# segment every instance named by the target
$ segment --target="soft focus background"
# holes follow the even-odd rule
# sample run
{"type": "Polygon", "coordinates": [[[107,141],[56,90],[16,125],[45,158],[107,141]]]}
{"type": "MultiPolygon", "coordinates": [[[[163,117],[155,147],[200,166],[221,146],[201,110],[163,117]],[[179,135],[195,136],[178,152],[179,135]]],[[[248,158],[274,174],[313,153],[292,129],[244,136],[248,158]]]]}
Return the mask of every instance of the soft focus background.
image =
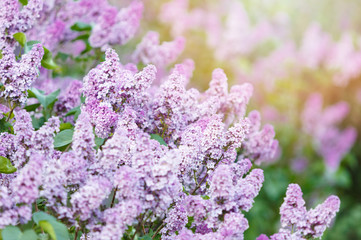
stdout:
{"type": "MultiPolygon", "coordinates": [[[[360,124],[361,110],[361,15],[361,3],[357,0],[295,0],[291,1],[273,0],[207,0],[186,0],[158,1],[146,0],[142,28],[136,39],[117,49],[124,56],[139,43],[149,29],[160,33],[160,42],[171,41],[182,36],[186,41],[183,53],[176,60],[169,58],[174,63],[181,62],[187,58],[193,59],[195,67],[190,87],[196,87],[203,90],[207,88],[213,69],[219,67],[224,69],[231,83],[250,82],[254,87],[254,94],[249,109],[260,109],[264,123],[271,123],[275,126],[277,138],[280,142],[279,155],[271,162],[260,165],[265,171],[265,183],[252,209],[247,215],[250,222],[250,229],[246,230],[245,239],[255,239],[260,233],[271,234],[278,231],[279,215],[278,210],[283,201],[287,184],[297,182],[302,188],[309,209],[321,202],[330,194],[337,194],[341,200],[341,210],[337,216],[336,223],[326,234],[323,239],[361,239],[361,162],[360,124]]],[[[113,4],[121,6],[126,5],[126,1],[113,0],[113,4]]]]}

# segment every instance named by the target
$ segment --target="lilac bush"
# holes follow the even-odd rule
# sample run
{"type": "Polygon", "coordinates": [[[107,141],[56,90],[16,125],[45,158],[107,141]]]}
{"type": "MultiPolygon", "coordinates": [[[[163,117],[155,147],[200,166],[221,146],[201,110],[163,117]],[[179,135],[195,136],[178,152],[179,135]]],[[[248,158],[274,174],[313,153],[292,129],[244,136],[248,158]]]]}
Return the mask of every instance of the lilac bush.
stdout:
{"type": "MultiPolygon", "coordinates": [[[[1,42],[0,76],[1,80],[0,189],[0,228],[2,239],[6,240],[15,235],[28,239],[37,239],[37,234],[43,239],[145,239],[242,239],[249,226],[245,213],[250,211],[266,179],[258,164],[274,160],[278,147],[273,127],[268,124],[262,126],[260,113],[255,110],[247,113],[247,106],[254,89],[249,83],[229,87],[227,77],[222,69],[214,69],[208,89],[203,92],[187,86],[195,64],[189,59],[168,71],[167,66],[175,61],[184,48],[184,38],[160,44],[157,32],[147,33],[128,58],[135,62],[121,63],[121,58],[114,49],[115,45],[123,45],[135,36],[144,6],[140,1],[134,1],[124,8],[118,9],[110,5],[104,0],[56,1],[44,3],[36,0],[23,1],[5,0],[0,4],[1,42]],[[85,62],[86,68],[79,80],[66,78],[60,74],[75,61],[85,62]],[[56,63],[54,56],[64,56],[63,49],[70,45],[69,62],[56,63]],[[86,48],[79,52],[75,42],[81,40],[86,48]],[[145,65],[142,69],[138,69],[139,62],[145,65]],[[66,88],[56,89],[67,84],[66,88]]],[[[338,210],[341,201],[333,195],[322,204],[307,212],[299,185],[290,185],[281,209],[281,230],[270,239],[300,239],[321,237],[338,210]],[[297,226],[292,233],[289,226],[297,226]]]]}

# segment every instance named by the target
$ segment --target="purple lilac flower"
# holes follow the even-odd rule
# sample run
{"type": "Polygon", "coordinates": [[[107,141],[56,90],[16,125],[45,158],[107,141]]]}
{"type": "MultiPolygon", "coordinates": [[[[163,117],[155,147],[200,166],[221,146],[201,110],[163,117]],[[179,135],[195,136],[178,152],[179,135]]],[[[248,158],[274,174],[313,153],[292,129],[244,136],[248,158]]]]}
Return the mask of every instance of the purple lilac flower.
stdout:
{"type": "Polygon", "coordinates": [[[43,5],[43,1],[39,0],[29,0],[28,4],[22,7],[19,1],[15,0],[5,0],[0,2],[0,49],[7,47],[14,48],[14,43],[13,34],[26,31],[32,27],[36,20],[40,16],[39,14],[42,9],[43,5]]]}
{"type": "MultiPolygon", "coordinates": [[[[326,228],[330,226],[332,220],[336,215],[339,210],[340,205],[340,201],[338,197],[333,195],[329,197],[321,204],[320,204],[315,208],[308,211],[304,206],[305,202],[302,198],[302,192],[300,188],[297,184],[290,184],[287,190],[286,196],[280,210],[281,218],[281,224],[282,228],[275,234],[270,237],[271,240],[286,240],[290,239],[299,240],[303,240],[311,238],[321,238],[326,228]],[[289,228],[292,225],[293,232],[291,234],[289,228]]],[[[265,235],[259,239],[267,239],[265,235]]]]}
{"type": "Polygon", "coordinates": [[[0,74],[1,82],[4,86],[5,90],[0,92],[0,97],[3,97],[12,101],[18,102],[22,104],[26,102],[27,95],[27,91],[38,76],[38,69],[44,52],[43,48],[40,44],[36,44],[29,53],[23,55],[20,61],[18,62],[15,60],[15,56],[12,49],[8,48],[3,49],[3,57],[0,61],[0,74]]]}
{"type": "Polygon", "coordinates": [[[16,138],[17,144],[23,144],[26,146],[31,146],[31,138],[34,133],[34,129],[32,125],[32,120],[29,113],[25,110],[17,110],[19,111],[14,111],[15,118],[14,131],[16,138]]]}
{"type": "Polygon", "coordinates": [[[322,96],[318,94],[311,94],[306,103],[302,114],[303,128],[305,132],[313,137],[313,142],[319,154],[324,158],[326,165],[330,170],[335,171],[338,167],[343,157],[353,145],[357,137],[356,131],[353,127],[349,127],[342,131],[338,126],[347,115],[349,111],[349,107],[347,103],[343,102],[340,102],[322,109],[323,101],[322,96]]]}
{"type": "Polygon", "coordinates": [[[82,82],[81,82],[77,80],[73,80],[66,89],[65,92],[60,94],[59,98],[54,107],[60,116],[64,116],[68,111],[77,106],[80,104],[80,98],[81,94],[82,82]]]}
{"type": "Polygon", "coordinates": [[[333,218],[334,218],[339,210],[340,206],[340,201],[338,197],[332,195],[325,200],[325,202],[319,205],[315,208],[308,211],[304,223],[300,226],[300,230],[304,236],[308,237],[317,238],[322,237],[323,234],[327,227],[329,227],[333,218]]]}
{"type": "Polygon", "coordinates": [[[294,225],[302,221],[307,211],[305,206],[305,202],[302,197],[303,194],[301,188],[296,184],[290,184],[287,189],[286,196],[282,205],[280,209],[281,221],[281,226],[284,227],[294,225]]]}
{"type": "Polygon", "coordinates": [[[123,201],[115,206],[104,211],[105,226],[103,226],[100,233],[96,239],[105,240],[117,240],[121,238],[128,225],[131,225],[136,220],[134,220],[141,212],[142,206],[140,201],[136,200],[131,200],[127,201],[123,201]]]}
{"type": "Polygon", "coordinates": [[[148,32],[144,37],[141,42],[137,47],[132,56],[134,62],[141,62],[145,64],[153,64],[160,68],[164,68],[169,64],[176,60],[176,59],[180,54],[183,51],[185,43],[185,39],[181,37],[176,38],[173,42],[163,42],[161,45],[159,42],[159,34],[156,32],[148,32]]]}
{"type": "Polygon", "coordinates": [[[44,158],[42,155],[34,151],[30,156],[29,162],[22,168],[17,177],[13,180],[11,184],[12,198],[14,202],[19,203],[32,204],[39,196],[39,187],[42,182],[42,170],[44,158]]]}
{"type": "Polygon", "coordinates": [[[102,177],[97,177],[95,176],[88,179],[85,185],[80,188],[77,192],[72,195],[70,202],[71,202],[74,213],[80,217],[80,220],[84,221],[90,218],[94,210],[96,210],[107,196],[109,195],[112,187],[112,184],[106,178],[102,177]]]}
{"type": "Polygon", "coordinates": [[[60,121],[58,117],[51,117],[38,131],[34,132],[34,133],[31,139],[33,149],[41,152],[47,155],[47,157],[51,157],[54,151],[54,145],[53,147],[55,133],[59,132],[60,121]]]}
{"type": "Polygon", "coordinates": [[[180,205],[177,205],[173,208],[167,213],[167,216],[164,221],[166,223],[166,227],[162,229],[161,233],[166,234],[172,234],[180,230],[185,226],[188,221],[187,214],[187,212],[185,208],[182,204],[178,204],[180,205]]]}
{"type": "Polygon", "coordinates": [[[61,169],[65,174],[66,178],[65,176],[66,185],[81,185],[85,182],[88,175],[88,174],[87,170],[89,162],[87,162],[84,158],[80,158],[72,151],[70,152],[66,152],[61,155],[58,161],[61,163],[61,169]]]}
{"type": "Polygon", "coordinates": [[[259,169],[254,169],[244,178],[239,181],[237,185],[238,191],[237,189],[236,195],[236,199],[240,202],[236,203],[245,211],[248,211],[252,206],[254,199],[258,194],[262,186],[264,179],[263,170],[259,169]]]}
{"type": "Polygon", "coordinates": [[[140,20],[142,16],[143,8],[143,4],[139,1],[134,1],[127,7],[122,9],[118,12],[113,8],[109,8],[103,11],[96,24],[89,39],[90,43],[93,47],[100,47],[108,45],[112,45],[117,44],[122,45],[128,42],[135,34],[139,26],[140,20]]]}
{"type": "Polygon", "coordinates": [[[262,129],[260,129],[260,116],[257,111],[253,111],[249,113],[249,119],[251,122],[250,126],[251,126],[250,130],[243,145],[243,149],[244,153],[242,153],[244,156],[249,157],[254,160],[257,165],[264,161],[269,161],[273,160],[276,154],[278,147],[278,141],[274,139],[275,136],[274,127],[268,124],[264,125],[262,129]]]}
{"type": "Polygon", "coordinates": [[[83,108],[76,122],[73,136],[73,140],[72,147],[77,157],[85,159],[91,163],[94,162],[95,154],[95,148],[94,150],[95,144],[94,139],[93,128],[90,122],[90,118],[88,113],[86,112],[84,108],[83,108]]]}

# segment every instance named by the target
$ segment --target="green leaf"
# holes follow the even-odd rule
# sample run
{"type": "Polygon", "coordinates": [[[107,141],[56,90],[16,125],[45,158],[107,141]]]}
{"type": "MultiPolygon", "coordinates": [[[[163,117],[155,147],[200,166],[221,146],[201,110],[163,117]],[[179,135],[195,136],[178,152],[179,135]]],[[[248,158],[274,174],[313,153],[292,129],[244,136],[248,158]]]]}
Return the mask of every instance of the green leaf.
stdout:
{"type": "Polygon", "coordinates": [[[24,49],[24,53],[28,53],[33,47],[33,45],[41,43],[40,41],[28,41],[25,45],[24,49]]]}
{"type": "Polygon", "coordinates": [[[143,236],[138,239],[140,240],[152,240],[152,234],[148,233],[148,234],[143,236]]]}
{"type": "Polygon", "coordinates": [[[45,123],[45,119],[46,118],[42,117],[38,119],[33,116],[31,117],[32,119],[32,124],[34,128],[35,129],[37,130],[38,129],[45,123]]]}
{"type": "Polygon", "coordinates": [[[72,139],[74,131],[73,129],[65,129],[57,134],[54,138],[54,148],[58,148],[69,144],[72,142],[72,139]]]}
{"type": "Polygon", "coordinates": [[[61,123],[59,128],[60,130],[61,131],[67,129],[72,129],[73,127],[73,125],[71,123],[67,122],[65,123],[61,123]]]}
{"type": "Polygon", "coordinates": [[[26,230],[25,230],[22,235],[20,239],[21,240],[36,240],[38,239],[37,235],[34,230],[30,229],[26,230]]]}
{"type": "Polygon", "coordinates": [[[167,146],[166,142],[164,141],[162,137],[157,134],[150,134],[151,138],[152,139],[156,140],[162,145],[167,146]]]}
{"type": "Polygon", "coordinates": [[[46,108],[54,102],[55,102],[60,92],[60,89],[49,94],[50,95],[45,95],[43,91],[33,88],[32,87],[29,91],[28,89],[29,97],[31,97],[35,96],[39,101],[41,105],[43,105],[44,108],[46,108]]]}
{"type": "Polygon", "coordinates": [[[2,237],[3,240],[20,240],[22,234],[21,230],[17,227],[13,226],[8,226],[4,228],[1,233],[2,237]]]}
{"type": "Polygon", "coordinates": [[[80,32],[83,31],[90,31],[92,30],[92,26],[86,23],[81,22],[77,22],[69,28],[71,29],[71,30],[80,32]]]}
{"type": "Polygon", "coordinates": [[[3,56],[2,51],[3,50],[0,50],[0,58],[1,60],[3,56]]]}
{"type": "Polygon", "coordinates": [[[26,5],[28,4],[28,0],[18,0],[21,4],[25,6],[26,5]]]}
{"type": "Polygon", "coordinates": [[[35,103],[37,104],[28,105],[23,108],[28,112],[31,112],[36,110],[40,105],[40,103],[35,103]]]}
{"type": "Polygon", "coordinates": [[[211,198],[207,195],[202,195],[201,197],[203,198],[201,199],[208,200],[211,198]]]}
{"type": "Polygon", "coordinates": [[[38,211],[40,212],[35,212],[33,215],[33,219],[35,223],[39,225],[44,231],[48,233],[53,240],[69,240],[69,234],[66,226],[63,224],[57,221],[56,218],[44,212],[38,211]]]}
{"type": "Polygon", "coordinates": [[[76,106],[78,107],[75,107],[68,111],[65,116],[75,115],[75,114],[79,112],[80,114],[80,106],[76,106]]]}
{"type": "Polygon", "coordinates": [[[77,106],[70,110],[69,111],[65,116],[69,116],[74,115],[74,121],[76,121],[81,112],[81,110],[80,106],[77,106]]]}
{"type": "Polygon", "coordinates": [[[70,55],[62,52],[58,52],[57,56],[56,54],[56,59],[59,59],[64,62],[68,59],[69,56],[70,55]]]}
{"type": "Polygon", "coordinates": [[[87,40],[89,39],[90,35],[91,34],[88,33],[80,35],[72,40],[72,42],[74,42],[78,40],[88,41],[87,40]]]}
{"type": "Polygon", "coordinates": [[[0,132],[12,132],[10,131],[8,130],[12,128],[12,125],[8,122],[7,122],[5,117],[4,116],[1,120],[0,118],[0,132]]]}
{"type": "Polygon", "coordinates": [[[23,33],[22,32],[18,32],[18,33],[13,34],[14,39],[22,46],[20,47],[24,47],[26,43],[26,35],[23,33]]]}
{"type": "Polygon", "coordinates": [[[97,137],[95,137],[95,141],[96,149],[100,149],[98,148],[104,143],[105,139],[97,137]]]}
{"type": "Polygon", "coordinates": [[[43,47],[44,49],[44,54],[42,59],[41,64],[44,68],[52,70],[55,69],[59,68],[59,67],[54,61],[52,57],[52,54],[47,48],[43,47]]]}
{"type": "Polygon", "coordinates": [[[1,156],[0,157],[0,173],[9,174],[14,173],[17,169],[12,165],[10,160],[8,158],[1,156]]]}

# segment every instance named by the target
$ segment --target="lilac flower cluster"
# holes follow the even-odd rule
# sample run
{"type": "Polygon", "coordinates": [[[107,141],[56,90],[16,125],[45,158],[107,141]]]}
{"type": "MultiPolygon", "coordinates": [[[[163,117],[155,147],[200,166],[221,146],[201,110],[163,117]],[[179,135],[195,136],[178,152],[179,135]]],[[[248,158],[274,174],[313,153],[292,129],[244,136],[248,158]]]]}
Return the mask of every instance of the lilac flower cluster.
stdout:
{"type": "Polygon", "coordinates": [[[67,0],[61,1],[57,0],[53,1],[29,0],[27,4],[23,7],[18,0],[5,0],[0,3],[1,14],[0,17],[0,49],[6,46],[14,46],[15,42],[12,35],[17,32],[26,32],[29,39],[39,41],[52,51],[65,50],[60,46],[71,49],[71,53],[77,52],[77,47],[84,51],[84,44],[80,41],[71,42],[78,36],[69,28],[78,22],[91,24],[92,30],[89,39],[90,44],[94,47],[104,47],[110,45],[118,44],[122,45],[129,41],[135,34],[139,26],[141,17],[143,10],[143,4],[139,1],[134,1],[127,7],[119,9],[109,4],[107,0],[99,0],[95,1],[85,0],[77,1],[67,0]]]}
{"type": "Polygon", "coordinates": [[[335,171],[338,167],[343,157],[350,149],[353,146],[357,136],[356,129],[352,127],[348,127],[343,130],[339,129],[337,126],[347,115],[349,111],[349,105],[345,102],[340,102],[323,109],[322,108],[323,100],[321,95],[317,94],[312,94],[308,99],[306,103],[302,114],[303,126],[305,132],[313,137],[314,143],[318,152],[324,159],[328,168],[335,171]]]}
{"type": "MultiPolygon", "coordinates": [[[[258,168],[247,174],[252,165],[250,160],[242,158],[237,152],[245,143],[245,149],[250,149],[250,142],[255,141],[265,144],[270,140],[258,140],[258,127],[252,127],[252,120],[244,117],[245,108],[251,94],[249,85],[232,87],[231,94],[227,90],[227,80],[222,70],[215,70],[210,89],[203,94],[194,89],[186,89],[187,66],[178,65],[165,82],[158,87],[151,85],[156,75],[155,66],[148,66],[138,73],[122,65],[114,51],[110,49],[106,53],[106,61],[90,71],[84,79],[83,93],[86,99],[76,123],[71,148],[65,153],[53,149],[53,137],[59,126],[59,119],[51,118],[37,132],[32,128],[30,114],[21,109],[15,112],[16,121],[14,125],[15,138],[11,138],[15,149],[3,144],[4,157],[8,157],[19,169],[19,175],[8,179],[10,186],[14,185],[19,177],[25,175],[33,160],[26,160],[33,150],[43,156],[43,167],[38,167],[37,177],[44,180],[43,184],[39,181],[24,189],[24,194],[33,194],[22,198],[28,205],[41,196],[46,199],[46,206],[68,222],[75,222],[78,218],[78,224],[86,224],[91,236],[113,236],[109,239],[116,239],[124,233],[126,226],[136,223],[140,216],[144,217],[142,224],[148,224],[156,219],[163,219],[164,227],[161,232],[165,238],[178,238],[190,230],[186,227],[189,216],[194,218],[191,228],[196,228],[195,238],[205,239],[211,237],[230,239],[242,237],[249,224],[240,211],[249,211],[262,185],[264,173],[258,168]],[[93,126],[98,136],[107,140],[96,152],[93,126]],[[195,199],[203,210],[202,216],[195,215],[196,211],[189,211],[195,199]],[[160,136],[164,139],[166,146],[151,138],[151,134],[160,136]],[[109,206],[105,200],[110,197],[115,195],[109,206]],[[235,93],[240,93],[241,100],[233,101],[236,97],[235,93]],[[66,199],[70,193],[70,207],[66,199]],[[222,100],[217,103],[217,96],[222,100]],[[209,199],[202,199],[203,194],[209,199]],[[237,225],[229,225],[233,221],[237,225]],[[227,124],[222,123],[227,118],[227,124]]],[[[59,104],[69,103],[73,104],[72,96],[67,93],[59,99],[59,104]]],[[[13,136],[3,132],[2,137],[13,136]]],[[[20,200],[14,196],[13,204],[20,200]]],[[[79,86],[78,82],[73,82],[74,86],[79,86]]]]}
{"type": "Polygon", "coordinates": [[[17,0],[4,0],[0,2],[0,51],[5,47],[14,47],[15,43],[13,38],[13,34],[26,31],[32,27],[39,16],[43,6],[43,1],[39,0],[29,0],[27,4],[24,6],[17,0]]]}
{"type": "Polygon", "coordinates": [[[319,204],[316,208],[306,211],[305,202],[302,197],[302,189],[296,184],[289,184],[284,201],[280,209],[281,219],[281,227],[280,231],[269,238],[263,234],[256,239],[259,240],[277,240],[290,239],[301,240],[313,238],[321,238],[328,225],[329,227],[333,218],[334,218],[340,207],[340,199],[336,196],[330,196],[321,204],[319,204]]]}
{"type": "Polygon", "coordinates": [[[5,89],[0,92],[0,96],[7,100],[11,100],[17,103],[25,103],[27,96],[27,91],[33,83],[38,77],[38,68],[40,65],[44,52],[43,47],[39,44],[35,44],[31,51],[23,55],[20,61],[16,61],[14,51],[9,47],[4,48],[2,52],[3,56],[0,60],[0,79],[1,83],[5,89]]]}

